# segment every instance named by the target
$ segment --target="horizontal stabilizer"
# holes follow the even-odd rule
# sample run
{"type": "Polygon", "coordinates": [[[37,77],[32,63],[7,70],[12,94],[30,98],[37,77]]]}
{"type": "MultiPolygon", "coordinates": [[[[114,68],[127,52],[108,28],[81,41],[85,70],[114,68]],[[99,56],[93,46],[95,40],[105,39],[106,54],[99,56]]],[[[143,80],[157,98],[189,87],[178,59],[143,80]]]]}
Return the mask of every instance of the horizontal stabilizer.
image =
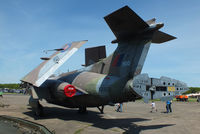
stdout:
{"type": "Polygon", "coordinates": [[[175,37],[160,31],[156,31],[154,34],[152,39],[152,43],[161,43],[166,42],[177,38],[175,37]]]}
{"type": "Polygon", "coordinates": [[[78,41],[80,42],[75,42],[69,43],[63,46],[61,50],[60,48],[58,52],[57,50],[52,56],[51,54],[50,58],[42,58],[44,61],[37,67],[28,74],[23,78],[22,77],[21,81],[32,84],[33,85],[37,87],[38,87],[52,75],[55,71],[71,57],[78,49],[79,48],[85,43],[87,42],[85,41],[78,41]]]}
{"type": "Polygon", "coordinates": [[[150,38],[152,37],[152,43],[161,43],[175,39],[177,38],[175,37],[157,30],[163,27],[163,25],[165,24],[161,23],[156,24],[156,19],[154,18],[145,22],[142,18],[141,18],[131,9],[127,6],[124,7],[104,17],[105,20],[116,37],[117,39],[114,40],[110,43],[118,43],[123,40],[129,40],[134,38],[135,37],[139,38],[138,37],[137,35],[139,35],[145,37],[145,36],[150,38]],[[148,35],[151,35],[152,32],[153,36],[154,37],[148,35]]]}
{"type": "Polygon", "coordinates": [[[118,39],[119,39],[131,34],[135,34],[149,27],[149,25],[142,19],[131,9],[127,6],[124,7],[112,13],[107,16],[104,17],[105,20],[114,34],[117,38],[118,39]]]}

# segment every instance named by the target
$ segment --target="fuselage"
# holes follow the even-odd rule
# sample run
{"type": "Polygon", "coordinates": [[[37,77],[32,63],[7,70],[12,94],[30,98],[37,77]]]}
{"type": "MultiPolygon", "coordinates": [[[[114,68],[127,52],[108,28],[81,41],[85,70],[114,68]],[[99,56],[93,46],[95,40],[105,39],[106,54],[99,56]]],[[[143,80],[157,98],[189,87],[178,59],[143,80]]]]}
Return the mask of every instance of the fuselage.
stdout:
{"type": "Polygon", "coordinates": [[[50,96],[49,94],[45,99],[50,103],[51,103],[68,107],[81,107],[79,106],[93,107],[111,104],[119,102],[133,101],[136,99],[142,98],[132,90],[129,88],[125,88],[129,80],[128,76],[124,77],[112,76],[104,74],[94,73],[96,72],[90,72],[89,68],[92,68],[90,67],[84,69],[66,73],[54,78],[48,79],[40,88],[49,92],[50,96]],[[87,92],[87,94],[78,95],[71,97],[66,97],[64,94],[64,89],[62,88],[58,88],[59,84],[60,83],[64,82],[62,83],[66,82],[87,92]]]}

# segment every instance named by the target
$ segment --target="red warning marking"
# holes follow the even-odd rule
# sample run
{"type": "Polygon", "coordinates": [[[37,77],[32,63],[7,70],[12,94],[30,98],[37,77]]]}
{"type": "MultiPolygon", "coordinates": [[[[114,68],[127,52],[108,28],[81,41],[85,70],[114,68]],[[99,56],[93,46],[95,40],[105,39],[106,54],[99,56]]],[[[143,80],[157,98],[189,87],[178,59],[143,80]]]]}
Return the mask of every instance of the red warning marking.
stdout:
{"type": "Polygon", "coordinates": [[[67,97],[73,97],[76,93],[76,88],[72,85],[68,84],[70,85],[66,85],[64,88],[64,92],[67,97]]]}

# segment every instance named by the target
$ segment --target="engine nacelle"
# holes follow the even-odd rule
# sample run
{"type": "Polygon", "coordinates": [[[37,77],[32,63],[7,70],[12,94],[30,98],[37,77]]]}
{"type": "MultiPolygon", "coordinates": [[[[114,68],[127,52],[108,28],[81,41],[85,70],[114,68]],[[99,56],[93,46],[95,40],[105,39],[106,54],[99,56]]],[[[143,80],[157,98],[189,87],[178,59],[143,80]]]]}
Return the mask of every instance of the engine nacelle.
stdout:
{"type": "Polygon", "coordinates": [[[66,85],[64,88],[64,92],[67,97],[73,97],[76,93],[76,88],[72,85],[68,84],[70,85],[66,85]]]}
{"type": "Polygon", "coordinates": [[[76,88],[72,85],[66,82],[63,82],[59,84],[56,89],[57,92],[63,92],[64,93],[66,97],[73,97],[76,93],[76,88]]]}

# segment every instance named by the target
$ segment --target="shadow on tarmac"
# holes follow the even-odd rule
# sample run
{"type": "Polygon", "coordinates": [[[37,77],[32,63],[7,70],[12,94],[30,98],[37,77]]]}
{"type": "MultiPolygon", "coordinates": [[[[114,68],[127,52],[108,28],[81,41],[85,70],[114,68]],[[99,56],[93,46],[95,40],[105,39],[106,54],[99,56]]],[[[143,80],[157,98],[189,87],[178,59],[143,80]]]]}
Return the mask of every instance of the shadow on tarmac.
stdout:
{"type": "Polygon", "coordinates": [[[86,114],[78,114],[76,109],[69,109],[54,107],[44,107],[44,111],[45,115],[42,117],[38,117],[31,111],[33,110],[23,113],[25,114],[35,119],[35,120],[42,119],[51,119],[55,118],[66,121],[70,121],[71,120],[84,122],[93,124],[91,126],[103,129],[109,129],[115,127],[117,127],[123,129],[125,132],[122,134],[130,134],[128,133],[135,134],[139,134],[141,131],[146,130],[153,129],[157,129],[174,125],[176,124],[165,124],[159,125],[141,126],[134,124],[134,122],[148,121],[151,119],[139,118],[115,118],[107,119],[103,117],[103,115],[98,112],[90,111],[88,109],[88,113],[86,114]]]}
{"type": "Polygon", "coordinates": [[[172,126],[176,124],[163,124],[161,125],[155,125],[143,126],[131,125],[129,129],[128,127],[128,131],[127,129],[123,134],[139,134],[141,131],[146,130],[155,129],[159,129],[165,127],[172,126]]]}

